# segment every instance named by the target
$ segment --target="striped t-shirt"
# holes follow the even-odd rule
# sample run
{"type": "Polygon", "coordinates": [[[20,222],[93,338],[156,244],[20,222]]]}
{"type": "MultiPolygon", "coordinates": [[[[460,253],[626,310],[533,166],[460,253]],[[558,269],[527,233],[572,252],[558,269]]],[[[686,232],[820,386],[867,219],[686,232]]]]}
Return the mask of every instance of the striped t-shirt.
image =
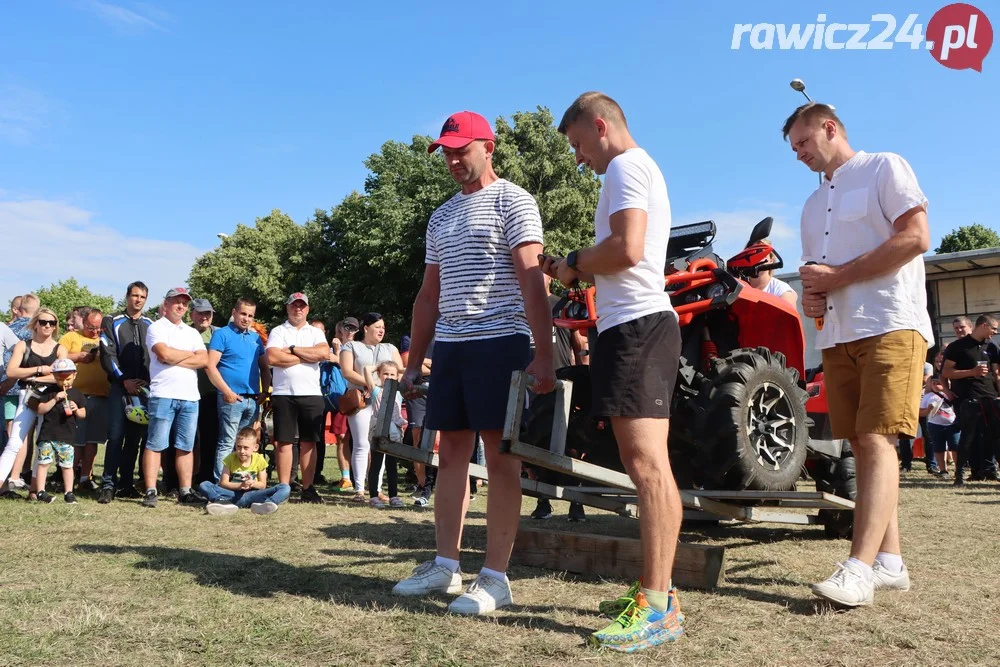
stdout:
{"type": "Polygon", "coordinates": [[[428,224],[426,243],[426,263],[439,265],[440,275],[439,317],[434,335],[437,341],[450,342],[493,338],[517,334],[530,335],[521,293],[510,250],[524,243],[543,243],[543,232],[539,210],[533,197],[523,189],[503,178],[470,195],[458,193],[433,213],[428,224]]]}

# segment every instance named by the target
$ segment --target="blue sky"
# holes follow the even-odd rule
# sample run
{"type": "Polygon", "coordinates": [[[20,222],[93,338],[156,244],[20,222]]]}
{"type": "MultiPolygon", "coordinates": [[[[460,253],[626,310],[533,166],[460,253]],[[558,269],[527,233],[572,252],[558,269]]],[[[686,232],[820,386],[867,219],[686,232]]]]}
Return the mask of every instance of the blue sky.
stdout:
{"type": "MultiPolygon", "coordinates": [[[[720,225],[720,251],[736,250],[754,222],[768,214],[778,221],[773,237],[792,264],[798,256],[798,214],[817,178],[796,161],[780,134],[781,121],[804,99],[787,86],[792,77],[803,78],[813,98],[837,105],[855,149],[896,151],[911,162],[930,201],[932,239],[973,220],[997,228],[996,210],[987,208],[998,173],[996,165],[1000,54],[986,56],[982,73],[944,68],[927,53],[898,43],[886,51],[762,50],[730,48],[735,23],[812,23],[824,12],[828,22],[867,23],[875,11],[893,14],[900,22],[914,12],[925,27],[940,2],[833,3],[508,2],[474,4],[381,2],[151,2],[52,0],[3,4],[0,26],[0,228],[5,248],[0,299],[73,275],[96,290],[118,296],[129,280],[149,282],[154,300],[173,284],[184,282],[194,257],[218,244],[216,236],[279,207],[300,222],[364,185],[363,160],[386,140],[435,133],[450,112],[468,108],[492,118],[544,105],[558,117],[578,93],[598,88],[621,102],[635,137],[658,161],[667,179],[676,224],[713,217],[720,225]]],[[[978,6],[1000,28],[1000,4],[978,0],[978,6]]]]}

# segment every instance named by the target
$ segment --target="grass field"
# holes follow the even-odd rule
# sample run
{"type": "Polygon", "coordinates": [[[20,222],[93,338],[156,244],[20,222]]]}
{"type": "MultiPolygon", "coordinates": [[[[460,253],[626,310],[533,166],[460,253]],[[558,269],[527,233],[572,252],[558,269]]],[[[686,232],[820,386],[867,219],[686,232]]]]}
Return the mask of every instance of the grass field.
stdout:
{"type": "MultiPolygon", "coordinates": [[[[510,570],[516,606],[480,620],[445,615],[448,598],[398,599],[390,595],[391,586],[434,552],[431,509],[373,510],[330,491],[326,506],[289,503],[272,516],[207,517],[202,510],[164,501],[153,511],[132,500],[104,506],[87,499],[74,506],[0,502],[0,665],[522,665],[949,665],[1000,665],[997,629],[1000,616],[997,564],[1000,527],[1000,484],[974,482],[961,491],[916,471],[903,477],[901,503],[904,549],[915,587],[908,593],[881,593],[872,607],[848,612],[832,611],[811,596],[807,584],[830,575],[835,561],[846,556],[848,542],[824,540],[821,528],[787,528],[770,525],[685,530],[683,539],[727,546],[727,583],[715,593],[681,591],[687,634],[679,643],[630,657],[586,649],[585,634],[605,623],[595,613],[599,600],[619,595],[628,584],[516,566],[510,570]]],[[[590,510],[587,524],[567,524],[565,503],[554,502],[553,528],[636,536],[636,522],[590,510]]],[[[481,493],[471,506],[462,565],[468,579],[482,567],[486,497],[481,493]]],[[[526,498],[522,512],[530,513],[534,501],[526,498]]]]}

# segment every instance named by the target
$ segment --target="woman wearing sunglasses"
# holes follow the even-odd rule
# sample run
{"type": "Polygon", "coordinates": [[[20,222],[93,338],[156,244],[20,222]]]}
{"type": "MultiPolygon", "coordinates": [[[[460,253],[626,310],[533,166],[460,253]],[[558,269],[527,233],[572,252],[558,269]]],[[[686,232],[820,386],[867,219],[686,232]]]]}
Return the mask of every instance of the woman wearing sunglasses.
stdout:
{"type": "Polygon", "coordinates": [[[18,342],[14,348],[7,369],[7,376],[18,380],[20,389],[18,407],[13,421],[8,444],[0,457],[0,481],[5,485],[12,470],[21,471],[27,450],[22,447],[34,425],[38,415],[26,405],[29,397],[34,396],[44,401],[49,393],[59,391],[51,366],[57,358],[67,358],[67,349],[57,342],[59,330],[57,316],[51,309],[42,307],[27,324],[32,336],[30,340],[18,342]]]}

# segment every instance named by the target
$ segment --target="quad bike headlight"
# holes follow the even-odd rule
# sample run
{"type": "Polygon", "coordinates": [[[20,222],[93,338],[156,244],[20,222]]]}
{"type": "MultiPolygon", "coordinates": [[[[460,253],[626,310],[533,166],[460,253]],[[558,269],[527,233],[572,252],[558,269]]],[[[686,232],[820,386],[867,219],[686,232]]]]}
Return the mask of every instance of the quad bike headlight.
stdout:
{"type": "Polygon", "coordinates": [[[725,294],[725,286],[717,283],[710,286],[707,292],[708,298],[713,299],[720,297],[725,294]]]}

